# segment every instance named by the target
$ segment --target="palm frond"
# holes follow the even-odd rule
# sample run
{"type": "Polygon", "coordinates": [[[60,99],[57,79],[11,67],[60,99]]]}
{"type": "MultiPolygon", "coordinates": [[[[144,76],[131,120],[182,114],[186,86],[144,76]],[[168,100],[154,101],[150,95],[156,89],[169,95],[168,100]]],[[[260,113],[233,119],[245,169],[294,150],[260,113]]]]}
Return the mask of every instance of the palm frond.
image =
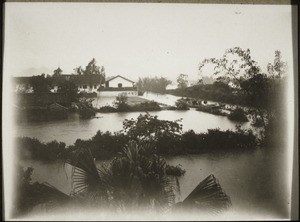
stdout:
{"type": "Polygon", "coordinates": [[[47,183],[40,183],[36,182],[31,185],[30,186],[30,190],[28,194],[30,195],[30,201],[26,202],[31,204],[30,208],[38,205],[42,205],[46,207],[46,209],[50,209],[56,207],[62,206],[62,205],[67,203],[73,199],[68,195],[58,190],[58,189],[47,183]]]}
{"type": "Polygon", "coordinates": [[[199,184],[185,199],[181,204],[181,207],[188,208],[193,208],[207,210],[211,212],[218,212],[228,208],[231,204],[230,198],[225,193],[222,189],[219,183],[215,177],[214,175],[210,175],[201,182],[199,184]]]}
{"type": "Polygon", "coordinates": [[[71,164],[69,165],[73,166],[71,173],[72,185],[72,190],[71,195],[75,196],[83,192],[90,190],[99,190],[99,188],[103,187],[102,181],[101,181],[98,170],[95,163],[91,153],[89,149],[81,148],[72,153],[66,161],[66,163],[71,164]]]}

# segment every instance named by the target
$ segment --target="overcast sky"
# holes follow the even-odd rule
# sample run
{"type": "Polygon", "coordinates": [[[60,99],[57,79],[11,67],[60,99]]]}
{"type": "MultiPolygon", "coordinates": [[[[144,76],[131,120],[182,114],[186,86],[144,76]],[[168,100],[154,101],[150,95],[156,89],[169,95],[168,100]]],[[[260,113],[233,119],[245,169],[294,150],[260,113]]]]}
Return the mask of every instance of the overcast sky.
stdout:
{"type": "Polygon", "coordinates": [[[5,71],[5,75],[24,76],[41,74],[42,72],[51,74],[59,65],[65,73],[72,73],[74,68],[80,65],[84,68],[92,58],[96,58],[97,64],[105,67],[107,76],[122,75],[134,80],[139,77],[150,76],[163,76],[174,80],[179,73],[188,74],[190,79],[197,79],[199,62],[205,58],[222,56],[226,48],[237,46],[250,49],[253,57],[265,71],[267,63],[274,60],[274,50],[281,50],[283,58],[291,68],[292,52],[291,15],[291,6],[233,5],[174,4],[85,3],[5,3],[5,71]]]}

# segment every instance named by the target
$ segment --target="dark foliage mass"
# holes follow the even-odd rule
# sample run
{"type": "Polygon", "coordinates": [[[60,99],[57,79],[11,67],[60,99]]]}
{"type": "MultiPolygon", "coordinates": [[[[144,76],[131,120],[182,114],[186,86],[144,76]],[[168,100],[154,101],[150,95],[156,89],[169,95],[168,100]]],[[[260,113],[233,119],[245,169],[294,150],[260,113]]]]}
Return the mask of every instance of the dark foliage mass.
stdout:
{"type": "Polygon", "coordinates": [[[227,209],[231,204],[229,196],[227,196],[214,176],[210,175],[199,184],[182,202],[175,203],[175,194],[179,189],[179,185],[177,177],[182,175],[185,171],[179,166],[174,167],[166,164],[166,160],[161,156],[156,154],[151,147],[151,144],[144,144],[134,141],[130,141],[112,160],[109,165],[102,165],[99,169],[96,165],[89,148],[80,148],[69,153],[66,162],[72,166],[71,176],[72,188],[71,194],[67,195],[61,192],[49,184],[45,183],[41,184],[37,182],[33,183],[30,179],[34,168],[26,168],[28,170],[18,169],[17,182],[18,193],[15,200],[14,214],[18,216],[30,212],[34,207],[42,204],[47,210],[55,208],[59,208],[77,205],[81,209],[87,205],[101,207],[115,211],[120,210],[127,213],[133,210],[154,210],[159,213],[163,213],[175,210],[176,211],[181,209],[204,210],[216,213],[227,209]]]}
{"type": "Polygon", "coordinates": [[[189,108],[188,104],[186,100],[182,98],[182,99],[177,100],[175,103],[175,105],[177,110],[189,110],[189,108]]]}
{"type": "Polygon", "coordinates": [[[222,131],[218,129],[212,129],[205,133],[198,134],[191,130],[186,132],[182,133],[182,127],[178,121],[157,120],[157,116],[141,115],[136,119],[125,120],[123,123],[123,131],[115,133],[98,131],[95,136],[88,140],[84,140],[78,139],[73,145],[66,147],[64,143],[53,141],[49,143],[43,143],[35,139],[25,137],[17,139],[17,149],[22,158],[29,158],[48,161],[54,161],[60,158],[64,158],[68,153],[83,147],[90,149],[94,158],[99,159],[111,159],[113,156],[122,151],[122,147],[130,141],[138,141],[144,144],[151,144],[154,153],[167,156],[187,154],[197,154],[213,152],[230,151],[239,151],[250,150],[254,148],[256,144],[256,138],[251,131],[244,131],[240,129],[236,131],[222,131]]]}
{"type": "Polygon", "coordinates": [[[239,108],[238,108],[234,110],[228,115],[228,117],[229,119],[234,121],[243,122],[247,122],[248,120],[248,119],[243,109],[239,108]]]}
{"type": "Polygon", "coordinates": [[[245,97],[243,95],[239,95],[237,94],[238,90],[230,88],[227,84],[220,82],[215,82],[214,84],[202,85],[201,84],[188,87],[184,88],[180,88],[169,90],[167,90],[167,92],[176,96],[189,97],[205,100],[208,100],[220,102],[234,104],[246,105],[245,101],[245,97]]]}
{"type": "Polygon", "coordinates": [[[56,208],[57,209],[62,206],[69,203],[71,198],[67,195],[49,184],[45,182],[44,183],[34,182],[32,180],[33,168],[29,167],[26,169],[21,168],[23,167],[18,166],[16,171],[15,180],[16,191],[15,200],[14,199],[15,204],[12,210],[12,212],[15,217],[19,217],[24,215],[33,209],[33,207],[43,203],[49,203],[44,207],[48,210],[56,208]]]}
{"type": "Polygon", "coordinates": [[[148,111],[159,111],[162,109],[161,108],[157,102],[153,101],[149,101],[136,104],[132,105],[129,105],[127,102],[128,98],[126,94],[122,93],[117,96],[115,101],[114,102],[114,106],[104,106],[99,108],[98,111],[101,112],[105,113],[114,112],[123,112],[148,111]]]}
{"type": "Polygon", "coordinates": [[[215,107],[207,106],[206,106],[201,105],[197,106],[196,110],[199,111],[208,113],[216,115],[225,116],[226,114],[221,111],[219,107],[215,107]]]}
{"type": "Polygon", "coordinates": [[[26,158],[38,160],[49,161],[55,161],[59,159],[63,159],[67,156],[66,155],[67,152],[65,143],[61,142],[53,141],[47,143],[43,143],[38,140],[35,138],[21,137],[23,138],[17,138],[16,143],[16,149],[21,158],[26,158]]]}

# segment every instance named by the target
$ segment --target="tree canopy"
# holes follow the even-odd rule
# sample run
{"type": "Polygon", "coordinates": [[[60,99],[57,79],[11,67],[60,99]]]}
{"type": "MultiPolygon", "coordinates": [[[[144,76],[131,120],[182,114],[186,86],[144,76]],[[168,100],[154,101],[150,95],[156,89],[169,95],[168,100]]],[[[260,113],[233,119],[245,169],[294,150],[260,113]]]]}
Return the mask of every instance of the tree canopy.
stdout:
{"type": "Polygon", "coordinates": [[[137,83],[138,90],[141,92],[149,92],[149,91],[157,93],[162,93],[162,94],[166,92],[166,87],[173,82],[163,77],[157,78],[159,77],[149,78],[151,77],[146,77],[144,78],[139,78],[138,82],[137,83]]]}
{"type": "Polygon", "coordinates": [[[181,88],[182,89],[187,87],[188,85],[188,81],[187,79],[188,75],[184,74],[180,74],[177,78],[178,88],[181,88]]]}

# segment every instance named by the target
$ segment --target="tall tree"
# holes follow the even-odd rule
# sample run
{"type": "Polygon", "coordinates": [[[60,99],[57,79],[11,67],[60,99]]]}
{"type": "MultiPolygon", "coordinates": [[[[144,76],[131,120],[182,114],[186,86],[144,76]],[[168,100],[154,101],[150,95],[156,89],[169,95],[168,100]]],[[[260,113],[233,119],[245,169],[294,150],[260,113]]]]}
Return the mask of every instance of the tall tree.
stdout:
{"type": "Polygon", "coordinates": [[[275,56],[273,64],[269,63],[268,62],[267,69],[269,74],[271,78],[282,78],[284,75],[286,71],[287,65],[285,61],[284,63],[281,59],[281,52],[278,50],[275,51],[275,56]]]}
{"type": "Polygon", "coordinates": [[[180,74],[177,78],[178,88],[184,89],[185,88],[188,86],[188,81],[187,79],[188,75],[184,74],[180,74]]]}
{"type": "Polygon", "coordinates": [[[227,81],[225,82],[234,81],[238,86],[245,79],[249,79],[255,75],[260,73],[260,69],[256,62],[251,57],[249,49],[244,50],[239,47],[235,47],[226,50],[222,57],[218,59],[212,58],[205,59],[200,62],[199,68],[200,74],[206,64],[214,64],[214,71],[213,75],[219,76],[217,79],[227,81]]]}
{"type": "Polygon", "coordinates": [[[173,82],[163,77],[157,78],[159,77],[149,78],[151,77],[146,77],[144,78],[139,78],[139,80],[137,83],[138,90],[141,92],[149,92],[149,91],[157,93],[165,93],[166,91],[166,87],[173,82]]]}
{"type": "Polygon", "coordinates": [[[81,68],[82,67],[77,67],[80,68],[76,71],[80,71],[79,72],[84,74],[85,75],[100,75],[102,77],[100,82],[103,83],[105,80],[105,70],[104,66],[100,66],[102,67],[96,65],[96,61],[94,57],[88,64],[89,65],[87,65],[85,70],[82,69],[81,68]]]}
{"type": "Polygon", "coordinates": [[[75,73],[75,74],[79,75],[83,75],[84,73],[84,69],[80,66],[78,67],[77,67],[74,69],[75,73]]]}
{"type": "Polygon", "coordinates": [[[31,79],[31,84],[33,88],[33,91],[36,93],[50,92],[51,86],[51,79],[45,77],[45,74],[40,74],[42,75],[34,76],[31,79]]]}
{"type": "Polygon", "coordinates": [[[69,103],[76,101],[77,101],[78,97],[78,89],[76,85],[71,81],[64,80],[59,84],[57,92],[64,93],[66,94],[68,102],[69,103]]]}
{"type": "Polygon", "coordinates": [[[84,74],[87,75],[95,74],[96,75],[103,75],[104,73],[104,69],[103,65],[102,67],[96,65],[96,61],[94,57],[88,64],[86,67],[85,71],[84,69],[84,74]]]}
{"type": "Polygon", "coordinates": [[[63,71],[59,66],[58,68],[53,71],[53,77],[57,77],[61,75],[63,71]]]}

